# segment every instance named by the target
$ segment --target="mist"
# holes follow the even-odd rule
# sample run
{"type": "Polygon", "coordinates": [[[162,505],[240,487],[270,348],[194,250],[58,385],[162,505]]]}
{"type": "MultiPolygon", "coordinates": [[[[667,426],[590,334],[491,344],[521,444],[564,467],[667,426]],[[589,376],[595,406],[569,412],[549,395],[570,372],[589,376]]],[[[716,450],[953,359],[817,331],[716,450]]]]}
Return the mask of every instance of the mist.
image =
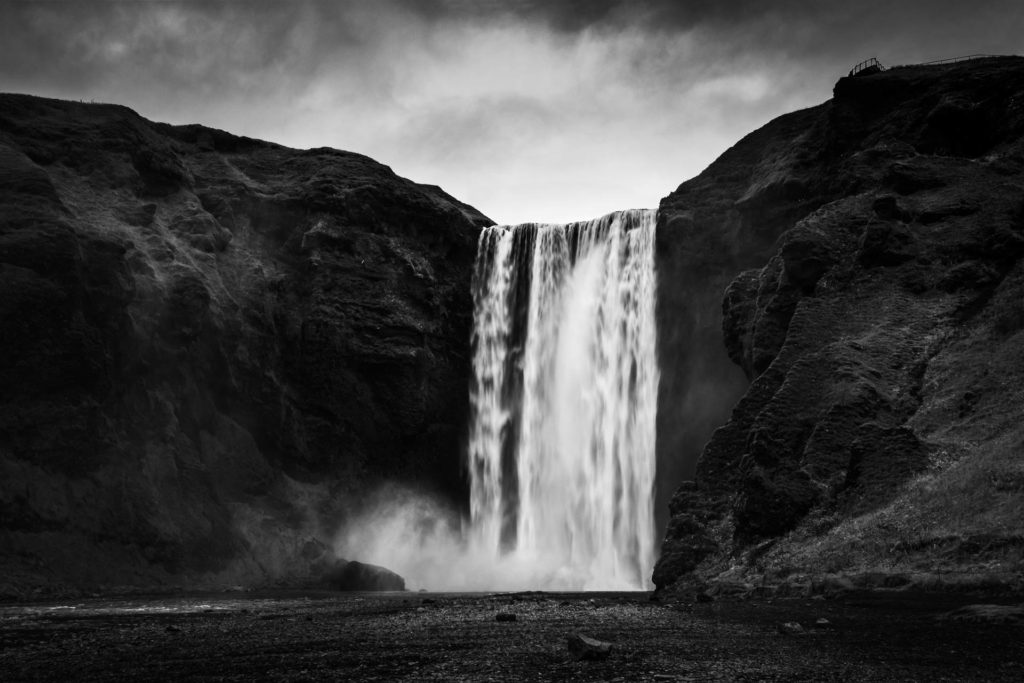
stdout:
{"type": "Polygon", "coordinates": [[[333,549],[338,557],[383,566],[403,576],[409,589],[447,592],[545,590],[565,588],[565,568],[550,565],[549,558],[533,557],[519,553],[499,557],[494,547],[485,544],[481,538],[471,533],[469,522],[450,505],[433,496],[391,483],[380,488],[371,496],[362,510],[347,521],[334,540],[333,549]]]}

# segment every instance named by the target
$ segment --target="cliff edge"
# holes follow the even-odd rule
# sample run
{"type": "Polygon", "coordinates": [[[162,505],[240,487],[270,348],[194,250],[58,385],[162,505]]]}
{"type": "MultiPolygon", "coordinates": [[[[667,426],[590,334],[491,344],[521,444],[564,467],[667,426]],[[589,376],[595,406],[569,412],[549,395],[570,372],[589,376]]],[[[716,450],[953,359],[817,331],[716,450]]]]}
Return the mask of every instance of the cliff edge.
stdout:
{"type": "MultiPolygon", "coordinates": [[[[745,392],[701,451],[692,477],[671,498],[668,528],[653,579],[659,589],[719,584],[800,584],[838,575],[880,586],[993,579],[1020,583],[1024,564],[1024,301],[1024,59],[1005,56],[944,65],[902,67],[840,79],[827,103],[781,117],[738,142],[703,173],[662,200],[658,239],[663,358],[688,368],[662,391],[661,424],[680,422],[687,383],[714,391],[713,377],[731,378],[711,351],[671,342],[688,336],[704,343],[720,321],[717,345],[745,375],[745,392]],[[679,348],[708,360],[672,357],[679,348]]],[[[696,448],[676,430],[659,430],[659,447],[696,448]]]]}

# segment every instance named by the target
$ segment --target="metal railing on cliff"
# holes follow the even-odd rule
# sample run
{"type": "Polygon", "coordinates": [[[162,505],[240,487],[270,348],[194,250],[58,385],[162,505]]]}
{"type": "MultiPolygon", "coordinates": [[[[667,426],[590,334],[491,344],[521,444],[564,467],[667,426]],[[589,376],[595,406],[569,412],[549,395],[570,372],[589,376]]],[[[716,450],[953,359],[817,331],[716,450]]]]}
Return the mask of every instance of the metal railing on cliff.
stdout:
{"type": "Polygon", "coordinates": [[[863,61],[854,66],[850,71],[848,75],[851,77],[866,70],[874,68],[878,71],[884,71],[885,67],[879,62],[877,58],[873,57],[863,61]]]}
{"type": "Polygon", "coordinates": [[[941,65],[995,57],[1000,55],[984,54],[973,54],[913,64],[894,65],[890,67],[886,67],[879,62],[877,58],[872,57],[859,63],[852,68],[848,75],[852,77],[860,73],[870,70],[870,74],[898,68],[941,65]]]}

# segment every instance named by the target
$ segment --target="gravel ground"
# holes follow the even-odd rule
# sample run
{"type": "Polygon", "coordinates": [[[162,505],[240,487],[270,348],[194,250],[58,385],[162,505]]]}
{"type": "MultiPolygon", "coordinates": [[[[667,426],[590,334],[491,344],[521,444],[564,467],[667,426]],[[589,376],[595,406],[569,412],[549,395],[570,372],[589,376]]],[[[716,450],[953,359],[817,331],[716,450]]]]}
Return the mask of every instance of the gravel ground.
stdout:
{"type": "Polygon", "coordinates": [[[213,680],[444,680],[499,681],[549,680],[666,681],[891,681],[1024,680],[1024,627],[1018,624],[966,623],[937,619],[938,615],[976,599],[911,596],[864,596],[839,600],[716,601],[711,603],[651,602],[647,594],[267,594],[239,593],[220,595],[101,599],[0,605],[0,680],[164,680],[186,678],[213,680]],[[612,643],[611,655],[603,661],[576,661],[569,657],[565,639],[574,632],[612,643]],[[780,633],[785,622],[801,623],[803,633],[780,633]],[[516,615],[514,621],[496,619],[499,613],[516,615]]]}

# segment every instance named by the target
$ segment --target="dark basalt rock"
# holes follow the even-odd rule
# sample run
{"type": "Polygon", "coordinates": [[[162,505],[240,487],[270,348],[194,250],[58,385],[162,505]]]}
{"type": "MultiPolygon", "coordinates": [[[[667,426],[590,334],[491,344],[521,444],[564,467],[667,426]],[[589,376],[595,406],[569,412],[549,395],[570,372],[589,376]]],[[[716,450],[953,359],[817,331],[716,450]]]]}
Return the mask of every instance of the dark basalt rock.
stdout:
{"type": "Polygon", "coordinates": [[[755,466],[747,471],[741,485],[741,492],[733,506],[733,514],[737,524],[737,531],[747,537],[760,538],[780,535],[791,528],[818,502],[819,492],[810,476],[801,470],[791,471],[773,471],[769,468],[755,466]]]}
{"type": "Polygon", "coordinates": [[[806,631],[800,623],[796,622],[785,622],[777,624],[776,630],[780,634],[789,636],[806,634],[806,631]]]}
{"type": "Polygon", "coordinates": [[[914,259],[917,255],[911,232],[904,227],[888,223],[880,223],[867,226],[861,236],[859,242],[858,261],[865,267],[886,267],[896,266],[914,259]]]}
{"type": "Polygon", "coordinates": [[[381,480],[411,481],[457,500],[464,495],[459,452],[468,399],[471,276],[478,230],[490,220],[435,187],[409,182],[365,156],[329,149],[295,150],[196,126],[153,124],[123,107],[0,94],[0,456],[0,591],[19,595],[37,588],[256,582],[312,578],[308,544],[328,540],[353,506],[381,480]]]}
{"type": "Polygon", "coordinates": [[[939,621],[957,622],[978,624],[1017,625],[1024,623],[1024,605],[974,604],[961,607],[939,616],[939,621]]]}
{"type": "Polygon", "coordinates": [[[343,561],[325,573],[323,581],[330,589],[342,591],[405,591],[405,580],[397,574],[385,568],[375,565],[362,563],[357,561],[343,561]]]}
{"type": "Polygon", "coordinates": [[[567,637],[567,648],[572,659],[579,661],[600,661],[608,658],[611,652],[612,647],[611,643],[602,641],[580,634],[574,634],[567,637]]]}
{"type": "Polygon", "coordinates": [[[885,195],[875,200],[871,206],[877,216],[883,220],[897,220],[903,222],[907,222],[910,218],[909,213],[905,210],[896,197],[889,195],[885,195]]]}
{"type": "MultiPolygon", "coordinates": [[[[995,58],[935,67],[907,67],[839,81],[830,102],[781,117],[742,140],[660,203],[658,242],[660,352],[665,366],[659,404],[659,477],[665,460],[691,462],[686,482],[669,500],[670,519],[653,580],[659,588],[697,585],[724,575],[759,580],[870,567],[941,570],[949,562],[968,572],[974,558],[943,555],[948,536],[962,539],[984,530],[1019,537],[1021,520],[1007,511],[1024,503],[1017,493],[991,491],[991,483],[1014,467],[1024,403],[1022,272],[1020,239],[1024,238],[1024,58],[995,58]],[[725,358],[740,367],[748,382],[736,382],[725,358]],[[704,396],[704,406],[692,413],[695,394],[704,396]]],[[[1013,559],[985,549],[976,558],[1013,575],[1013,559]]]]}

